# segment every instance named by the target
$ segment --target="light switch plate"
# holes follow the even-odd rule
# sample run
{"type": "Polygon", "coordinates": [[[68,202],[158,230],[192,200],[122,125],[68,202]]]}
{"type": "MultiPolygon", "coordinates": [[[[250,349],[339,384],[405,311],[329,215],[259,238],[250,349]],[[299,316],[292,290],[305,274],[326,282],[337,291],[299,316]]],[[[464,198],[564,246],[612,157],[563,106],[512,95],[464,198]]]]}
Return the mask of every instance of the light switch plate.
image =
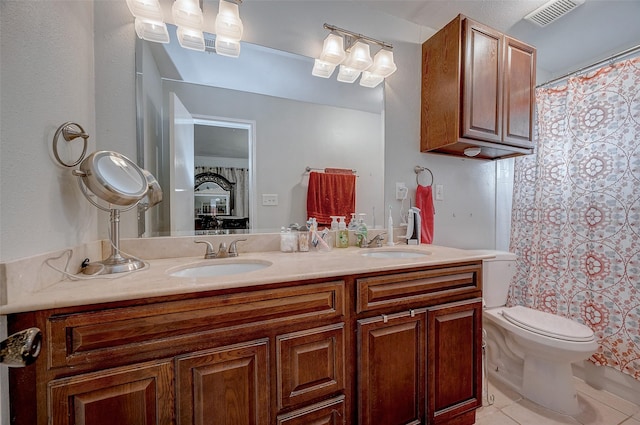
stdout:
{"type": "Polygon", "coordinates": [[[278,194],[262,194],[262,205],[265,206],[277,206],[278,204],[278,194]]]}
{"type": "Polygon", "coordinates": [[[444,199],[444,191],[442,183],[435,186],[437,187],[436,188],[435,199],[439,201],[443,201],[444,199]]]}

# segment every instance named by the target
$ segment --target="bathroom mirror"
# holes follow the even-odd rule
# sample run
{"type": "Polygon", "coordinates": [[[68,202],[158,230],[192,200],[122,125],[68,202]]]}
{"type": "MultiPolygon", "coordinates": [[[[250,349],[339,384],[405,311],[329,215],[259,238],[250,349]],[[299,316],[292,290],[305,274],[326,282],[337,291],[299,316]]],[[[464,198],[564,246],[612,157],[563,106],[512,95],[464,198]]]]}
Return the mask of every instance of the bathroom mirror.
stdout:
{"type": "MultiPolygon", "coordinates": [[[[236,194],[228,215],[235,220],[229,228],[218,229],[217,233],[278,231],[281,226],[306,220],[306,190],[308,179],[306,168],[345,168],[357,170],[356,213],[366,213],[368,224],[382,224],[384,213],[384,93],[383,84],[373,89],[322,78],[311,76],[314,59],[243,42],[240,58],[223,57],[211,51],[199,52],[181,48],[175,38],[175,27],[169,24],[170,44],[160,44],[136,40],[136,65],[138,148],[138,164],[156,175],[166,194],[160,209],[140,215],[139,236],[190,235],[197,231],[195,219],[202,207],[195,202],[195,169],[214,167],[246,169],[246,181],[241,184],[231,178],[236,194]],[[172,142],[171,138],[184,132],[179,128],[186,122],[198,125],[243,130],[245,156],[230,154],[230,138],[198,140],[192,143],[172,142]],[[193,151],[203,144],[217,144],[226,152],[215,158],[204,158],[193,151]],[[276,204],[263,205],[264,194],[276,199],[276,204]],[[247,205],[241,208],[239,193],[246,195],[247,205]],[[179,112],[175,104],[180,104],[185,108],[179,112]]],[[[186,130],[187,139],[195,137],[196,130],[186,130]]],[[[211,41],[215,37],[208,34],[204,37],[211,41]]]]}

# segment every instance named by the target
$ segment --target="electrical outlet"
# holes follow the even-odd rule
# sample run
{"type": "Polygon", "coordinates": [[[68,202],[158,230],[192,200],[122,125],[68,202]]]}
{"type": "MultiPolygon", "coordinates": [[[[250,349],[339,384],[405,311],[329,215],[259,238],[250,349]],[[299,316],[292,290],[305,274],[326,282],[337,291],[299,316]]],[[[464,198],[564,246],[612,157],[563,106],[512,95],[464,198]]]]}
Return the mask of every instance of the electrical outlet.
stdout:
{"type": "Polygon", "coordinates": [[[265,206],[277,206],[278,204],[278,194],[262,194],[262,205],[265,206]]]}
{"type": "Polygon", "coordinates": [[[435,186],[437,187],[436,188],[435,199],[439,201],[443,201],[444,199],[444,191],[442,183],[435,186]]]}
{"type": "Polygon", "coordinates": [[[396,185],[396,199],[398,200],[402,200],[406,199],[408,191],[408,187],[407,189],[405,182],[397,182],[396,185]]]}

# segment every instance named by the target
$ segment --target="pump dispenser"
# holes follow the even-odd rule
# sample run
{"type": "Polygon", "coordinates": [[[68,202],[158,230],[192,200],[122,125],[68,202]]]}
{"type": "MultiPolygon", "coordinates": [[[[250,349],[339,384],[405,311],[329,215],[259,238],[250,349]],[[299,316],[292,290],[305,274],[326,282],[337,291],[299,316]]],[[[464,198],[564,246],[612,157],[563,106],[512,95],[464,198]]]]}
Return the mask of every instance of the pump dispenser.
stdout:
{"type": "Polygon", "coordinates": [[[366,247],[368,239],[368,230],[365,221],[366,213],[359,213],[358,226],[356,232],[356,245],[359,247],[366,247]]]}
{"type": "Polygon", "coordinates": [[[345,218],[344,216],[339,216],[338,228],[336,240],[336,248],[347,248],[349,244],[348,232],[346,227],[345,218]]]}

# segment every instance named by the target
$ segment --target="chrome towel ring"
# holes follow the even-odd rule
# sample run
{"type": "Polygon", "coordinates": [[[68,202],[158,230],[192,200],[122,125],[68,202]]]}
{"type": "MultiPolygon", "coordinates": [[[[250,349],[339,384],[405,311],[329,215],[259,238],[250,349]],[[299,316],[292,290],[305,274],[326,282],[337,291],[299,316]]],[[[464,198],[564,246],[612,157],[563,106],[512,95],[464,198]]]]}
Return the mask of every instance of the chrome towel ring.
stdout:
{"type": "Polygon", "coordinates": [[[87,143],[89,135],[79,124],[72,122],[67,122],[59,126],[53,138],[53,153],[59,164],[69,168],[74,167],[81,163],[85,157],[87,150],[87,143]],[[62,160],[59,154],[58,147],[58,141],[61,135],[62,135],[65,141],[70,142],[79,137],[83,139],[83,149],[81,154],[77,160],[71,163],[68,163],[62,160]]]}
{"type": "Polygon", "coordinates": [[[414,167],[414,171],[416,174],[416,183],[417,185],[421,185],[420,181],[419,180],[420,175],[424,172],[428,172],[431,178],[430,183],[429,183],[423,186],[429,186],[433,185],[434,179],[434,178],[433,174],[431,170],[425,167],[420,166],[416,166],[414,167]]]}

